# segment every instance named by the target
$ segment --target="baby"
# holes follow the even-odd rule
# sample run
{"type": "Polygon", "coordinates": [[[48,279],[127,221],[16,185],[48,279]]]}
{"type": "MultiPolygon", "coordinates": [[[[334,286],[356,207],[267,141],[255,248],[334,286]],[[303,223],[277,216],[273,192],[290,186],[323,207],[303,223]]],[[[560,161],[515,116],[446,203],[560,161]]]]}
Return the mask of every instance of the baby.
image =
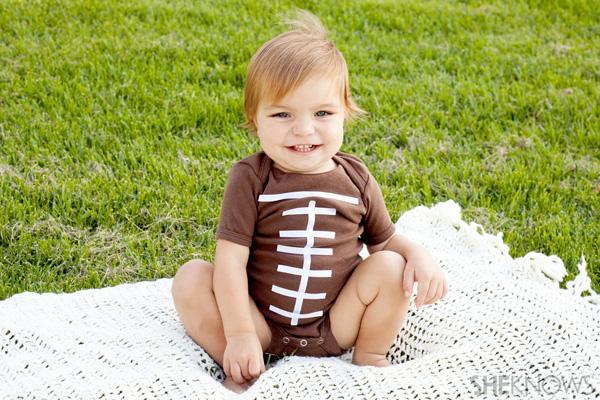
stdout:
{"type": "Polygon", "coordinates": [[[245,127],[259,139],[262,151],[236,163],[229,174],[216,235],[217,241],[214,265],[201,260],[193,260],[181,266],[173,281],[172,292],[176,308],[188,335],[225,369],[226,387],[239,392],[265,371],[264,352],[275,355],[338,356],[354,345],[352,362],[357,365],[388,366],[386,355],[405,319],[414,282],[418,282],[416,305],[432,304],[446,295],[448,288],[444,273],[426,250],[397,233],[385,206],[380,188],[364,164],[357,158],[339,151],[343,140],[345,122],[364,113],[353,101],[350,94],[347,65],[341,53],[327,38],[324,28],[315,16],[302,10],[290,30],[267,42],[255,53],[249,65],[245,91],[245,127]],[[359,255],[364,243],[370,254],[365,260],[359,255]]]}

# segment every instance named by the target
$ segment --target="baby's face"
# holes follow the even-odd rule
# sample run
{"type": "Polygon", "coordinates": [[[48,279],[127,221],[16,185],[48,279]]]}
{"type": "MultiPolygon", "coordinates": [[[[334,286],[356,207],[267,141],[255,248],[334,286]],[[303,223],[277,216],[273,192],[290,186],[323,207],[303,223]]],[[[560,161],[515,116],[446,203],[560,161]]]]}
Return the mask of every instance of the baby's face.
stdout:
{"type": "Polygon", "coordinates": [[[261,102],[258,108],[255,123],[257,127],[257,134],[263,150],[275,163],[276,167],[287,172],[310,174],[326,172],[334,169],[336,165],[332,158],[340,149],[343,139],[344,110],[338,84],[334,79],[319,76],[315,76],[302,83],[297,89],[290,92],[274,104],[270,102],[261,102]]]}

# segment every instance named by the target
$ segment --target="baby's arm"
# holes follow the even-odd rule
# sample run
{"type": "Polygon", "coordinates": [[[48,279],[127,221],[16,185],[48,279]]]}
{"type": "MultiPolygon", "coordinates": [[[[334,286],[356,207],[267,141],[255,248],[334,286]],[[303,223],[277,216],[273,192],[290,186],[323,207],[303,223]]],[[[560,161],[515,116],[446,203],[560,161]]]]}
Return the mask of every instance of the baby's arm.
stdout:
{"type": "Polygon", "coordinates": [[[226,375],[232,377],[236,383],[242,384],[258,376],[265,371],[262,349],[251,314],[248,292],[248,284],[246,272],[246,266],[249,254],[249,248],[226,240],[217,240],[217,245],[215,259],[215,268],[213,276],[213,288],[222,320],[227,343],[223,359],[223,367],[226,375]]]}

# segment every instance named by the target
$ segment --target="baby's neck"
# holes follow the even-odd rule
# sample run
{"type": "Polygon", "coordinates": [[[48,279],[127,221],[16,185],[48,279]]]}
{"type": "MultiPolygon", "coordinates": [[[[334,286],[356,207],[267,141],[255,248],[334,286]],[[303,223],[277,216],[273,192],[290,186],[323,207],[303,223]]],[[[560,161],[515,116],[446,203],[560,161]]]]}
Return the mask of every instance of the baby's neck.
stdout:
{"type": "Polygon", "coordinates": [[[336,169],[338,165],[333,158],[322,167],[317,170],[311,171],[294,170],[288,169],[283,167],[277,163],[273,163],[273,167],[285,173],[291,173],[308,175],[326,173],[332,171],[336,169]]]}

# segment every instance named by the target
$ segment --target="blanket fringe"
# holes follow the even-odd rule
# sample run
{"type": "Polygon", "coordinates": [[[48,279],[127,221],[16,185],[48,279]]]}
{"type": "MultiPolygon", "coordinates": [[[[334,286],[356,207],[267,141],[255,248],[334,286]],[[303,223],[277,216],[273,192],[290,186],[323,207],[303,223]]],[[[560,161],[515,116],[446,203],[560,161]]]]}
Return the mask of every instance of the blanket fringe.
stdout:
{"type": "MultiPolygon", "coordinates": [[[[503,235],[501,231],[495,235],[485,232],[483,226],[474,222],[466,223],[462,218],[460,205],[453,200],[449,200],[435,205],[430,209],[432,213],[442,220],[449,222],[469,239],[471,243],[497,252],[503,256],[509,256],[509,248],[502,240],[503,235]]],[[[545,285],[558,287],[568,273],[561,258],[555,255],[547,255],[537,252],[529,252],[525,256],[514,259],[515,270],[521,277],[539,282],[545,285]]],[[[577,266],[579,273],[573,280],[567,281],[565,290],[574,296],[583,298],[593,304],[600,305],[600,295],[591,288],[591,280],[586,269],[587,264],[583,253],[577,266]]]]}

